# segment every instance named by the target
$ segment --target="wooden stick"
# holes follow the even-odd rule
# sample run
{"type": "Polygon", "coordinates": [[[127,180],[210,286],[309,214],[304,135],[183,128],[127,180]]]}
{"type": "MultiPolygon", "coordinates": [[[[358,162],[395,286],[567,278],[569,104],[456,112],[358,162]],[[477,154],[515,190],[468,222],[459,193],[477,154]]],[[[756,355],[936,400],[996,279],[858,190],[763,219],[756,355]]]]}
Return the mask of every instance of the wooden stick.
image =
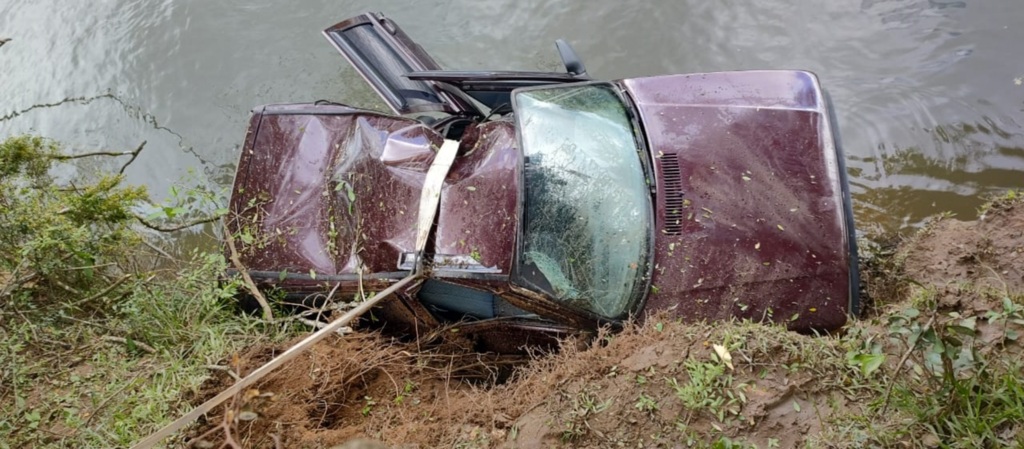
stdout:
{"type": "Polygon", "coordinates": [[[150,449],[167,437],[210,411],[215,407],[257,381],[270,372],[343,326],[356,317],[363,314],[379,302],[419,277],[420,273],[414,273],[401,280],[380,292],[328,325],[299,342],[280,355],[223,391],[219,394],[163,428],[132,446],[131,449],[150,449]]]}

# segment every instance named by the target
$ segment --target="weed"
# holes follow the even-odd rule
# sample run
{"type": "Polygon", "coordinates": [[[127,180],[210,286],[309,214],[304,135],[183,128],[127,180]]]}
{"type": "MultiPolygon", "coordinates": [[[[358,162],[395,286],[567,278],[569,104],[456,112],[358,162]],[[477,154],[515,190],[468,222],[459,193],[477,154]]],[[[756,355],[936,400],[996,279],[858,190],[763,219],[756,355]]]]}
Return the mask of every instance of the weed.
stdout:
{"type": "Polygon", "coordinates": [[[1024,325],[1024,306],[1019,302],[1012,300],[1009,294],[1007,294],[1001,298],[1002,311],[990,310],[986,313],[985,318],[991,323],[1000,326],[1004,341],[1017,341],[1019,337],[1019,333],[1015,330],[1009,327],[1011,324],[1024,325]]]}
{"type": "Polygon", "coordinates": [[[711,443],[709,446],[710,449],[741,449],[756,448],[756,446],[740,441],[733,440],[727,437],[723,436],[711,443]]]}
{"type": "Polygon", "coordinates": [[[647,384],[649,379],[645,376],[640,374],[636,374],[635,381],[638,386],[642,386],[647,384]]]}
{"type": "Polygon", "coordinates": [[[637,401],[634,406],[634,407],[642,412],[649,413],[653,413],[659,409],[657,402],[652,398],[642,393],[638,397],[637,401]]]}
{"type": "Polygon", "coordinates": [[[978,211],[980,216],[984,217],[990,210],[1003,208],[1024,201],[1024,190],[1009,189],[1004,193],[990,197],[988,201],[979,207],[978,211]]]}
{"type": "Polygon", "coordinates": [[[725,372],[726,368],[724,364],[691,360],[687,360],[684,365],[689,378],[688,382],[680,383],[675,377],[665,379],[686,408],[692,412],[707,411],[720,421],[724,421],[726,417],[738,415],[746,399],[744,392],[745,384],[733,385],[733,376],[725,372]]]}
{"type": "Polygon", "coordinates": [[[416,386],[412,381],[406,380],[402,389],[400,393],[397,394],[393,401],[393,403],[397,405],[401,405],[410,394],[415,390],[416,386]]]}
{"type": "Polygon", "coordinates": [[[916,288],[911,291],[910,298],[910,305],[915,309],[924,309],[926,310],[933,309],[937,306],[936,297],[936,292],[934,288],[927,288],[916,284],[916,288]]]}
{"type": "Polygon", "coordinates": [[[561,435],[562,441],[573,441],[585,435],[590,427],[588,419],[594,415],[602,412],[609,408],[612,403],[611,399],[601,401],[591,392],[585,390],[579,392],[575,395],[567,395],[571,402],[571,407],[568,412],[568,416],[563,424],[564,426],[561,435]]]}
{"type": "Polygon", "coordinates": [[[371,396],[364,396],[364,406],[360,409],[361,413],[364,417],[369,416],[372,412],[377,403],[371,396]]]}
{"type": "MultiPolygon", "coordinates": [[[[1024,382],[1019,375],[1022,367],[1014,360],[988,360],[982,356],[982,347],[977,336],[979,332],[979,317],[953,312],[944,315],[933,309],[923,312],[911,307],[889,318],[888,332],[891,338],[904,344],[907,350],[896,366],[897,371],[889,376],[889,386],[877,410],[885,418],[890,405],[908,419],[898,425],[875,434],[873,438],[882,444],[921,439],[927,446],[942,441],[944,447],[1003,447],[1022,444],[1014,428],[1024,419],[1024,382]],[[900,369],[908,365],[913,375],[901,375],[900,369]]],[[[1008,294],[1001,301],[1001,309],[989,310],[984,317],[986,325],[997,329],[1003,339],[994,343],[1011,342],[1017,337],[1013,328],[1024,324],[1024,308],[1013,302],[1008,294]]],[[[861,372],[868,373],[878,370],[876,354],[860,353],[850,359],[860,364],[861,372]]],[[[933,305],[924,301],[917,304],[933,305]]]]}

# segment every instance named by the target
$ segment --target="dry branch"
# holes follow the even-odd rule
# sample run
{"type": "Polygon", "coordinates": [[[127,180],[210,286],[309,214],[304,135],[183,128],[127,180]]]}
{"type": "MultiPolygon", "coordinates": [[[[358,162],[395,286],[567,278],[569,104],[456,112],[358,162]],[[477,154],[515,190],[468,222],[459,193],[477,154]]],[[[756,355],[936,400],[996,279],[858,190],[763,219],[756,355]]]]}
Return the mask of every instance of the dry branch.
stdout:
{"type": "MultiPolygon", "coordinates": [[[[881,415],[885,415],[888,409],[890,397],[897,378],[904,364],[917,347],[920,340],[916,340],[910,345],[899,361],[887,387],[883,400],[883,405],[881,415]]],[[[935,322],[935,316],[934,313],[922,329],[925,330],[931,327],[935,322]]]]}
{"type": "Polygon", "coordinates": [[[245,388],[253,384],[264,376],[301,353],[355,318],[368,311],[383,299],[389,296],[419,277],[418,272],[400,280],[329,324],[328,326],[310,335],[233,385],[193,410],[132,446],[132,449],[147,449],[151,448],[171,434],[205,414],[224,401],[235,396],[245,388]]]}
{"type": "Polygon", "coordinates": [[[100,298],[108,294],[114,290],[133,276],[131,274],[127,274],[117,280],[101,291],[82,300],[76,302],[76,304],[87,304],[100,298]]]}
{"type": "Polygon", "coordinates": [[[218,216],[207,217],[171,227],[164,227],[151,222],[139,216],[135,216],[135,219],[143,226],[158,232],[174,232],[178,231],[202,224],[211,223],[220,219],[220,217],[218,216]]]}
{"type": "Polygon", "coordinates": [[[129,344],[129,340],[123,337],[111,336],[107,335],[100,338],[104,341],[118,343],[126,345],[133,345],[138,348],[150,354],[154,354],[158,351],[152,347],[144,343],[139,341],[133,340],[129,344]]]}
{"type": "Polygon", "coordinates": [[[273,321],[273,313],[268,301],[255,284],[241,260],[235,245],[234,237],[225,222],[224,227],[225,239],[230,252],[230,260],[242,277],[244,285],[249,292],[253,295],[262,308],[265,320],[269,321],[273,321]]]}
{"type": "Polygon", "coordinates": [[[142,141],[135,150],[131,151],[111,152],[113,151],[101,151],[69,155],[59,155],[52,157],[57,160],[64,161],[91,157],[102,156],[114,157],[125,156],[132,156],[125,164],[123,164],[118,173],[123,174],[126,169],[139,155],[147,143],[147,141],[142,141]]]}

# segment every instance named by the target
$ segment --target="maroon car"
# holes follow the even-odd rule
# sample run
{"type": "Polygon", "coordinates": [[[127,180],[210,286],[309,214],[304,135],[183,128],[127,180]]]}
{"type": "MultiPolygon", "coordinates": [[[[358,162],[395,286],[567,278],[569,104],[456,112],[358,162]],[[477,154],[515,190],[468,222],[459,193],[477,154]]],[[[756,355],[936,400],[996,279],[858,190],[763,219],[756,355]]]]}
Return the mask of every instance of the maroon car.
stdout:
{"type": "Polygon", "coordinates": [[[814,75],[804,71],[750,71],[676,75],[609,81],[592,81],[569,45],[557,42],[567,73],[444,71],[395,24],[380,14],[366,14],[341,22],[323,33],[392,108],[389,114],[327,102],[262,106],[253,111],[233,187],[231,231],[242,236],[242,261],[259,284],[295,302],[314,303],[334,288],[337,299],[379,290],[421,268],[423,279],[374,310],[374,318],[402,331],[421,332],[455,322],[484,349],[501,351],[665,309],[687,320],[719,320],[733,317],[781,322],[798,331],[832,331],[858,310],[856,249],[848,186],[828,100],[814,75]]]}

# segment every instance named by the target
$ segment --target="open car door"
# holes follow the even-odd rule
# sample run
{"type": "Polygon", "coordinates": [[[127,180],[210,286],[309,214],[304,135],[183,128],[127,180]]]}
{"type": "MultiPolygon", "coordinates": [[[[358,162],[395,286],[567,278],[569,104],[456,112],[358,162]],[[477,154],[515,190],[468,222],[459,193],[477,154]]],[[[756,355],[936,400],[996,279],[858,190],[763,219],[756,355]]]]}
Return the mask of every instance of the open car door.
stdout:
{"type": "Polygon", "coordinates": [[[458,115],[479,115],[478,111],[469,100],[456,91],[432,80],[412,79],[405,75],[413,72],[428,71],[440,71],[441,67],[419,45],[414,42],[392,21],[379,13],[367,13],[343,21],[325,30],[323,34],[385,101],[394,112],[401,115],[428,112],[441,112],[458,115]]]}
{"type": "Polygon", "coordinates": [[[511,105],[510,92],[516,88],[552,84],[586,81],[590,79],[582,62],[568,43],[560,39],[556,41],[556,48],[566,68],[566,72],[485,71],[445,71],[417,44],[392,21],[379,13],[367,13],[343,21],[325,30],[324,35],[386,102],[396,114],[431,112],[443,112],[456,115],[483,117],[484,113],[476,107],[481,104],[492,112],[511,105]]]}

